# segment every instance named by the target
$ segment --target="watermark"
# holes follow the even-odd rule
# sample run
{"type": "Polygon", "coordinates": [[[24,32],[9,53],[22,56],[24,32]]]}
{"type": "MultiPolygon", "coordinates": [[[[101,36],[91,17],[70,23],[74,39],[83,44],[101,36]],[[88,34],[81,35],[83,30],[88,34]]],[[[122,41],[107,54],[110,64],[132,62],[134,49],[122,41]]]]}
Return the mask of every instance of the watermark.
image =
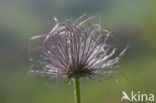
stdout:
{"type": "Polygon", "coordinates": [[[133,101],[137,102],[138,100],[138,102],[142,101],[149,102],[154,102],[154,94],[150,93],[151,94],[141,93],[140,91],[136,92],[132,91],[128,93],[127,93],[124,91],[122,91],[123,97],[122,95],[121,101],[127,101],[125,100],[130,101],[134,102],[133,101]]]}

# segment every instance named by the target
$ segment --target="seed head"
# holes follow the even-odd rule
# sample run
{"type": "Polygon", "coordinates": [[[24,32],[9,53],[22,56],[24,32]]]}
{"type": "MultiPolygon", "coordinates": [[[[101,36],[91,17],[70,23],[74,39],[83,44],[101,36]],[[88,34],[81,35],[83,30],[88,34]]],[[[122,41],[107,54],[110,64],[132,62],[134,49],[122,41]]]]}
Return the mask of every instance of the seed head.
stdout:
{"type": "MultiPolygon", "coordinates": [[[[33,47],[29,45],[29,53],[32,52],[35,54],[35,59],[31,57],[29,58],[32,62],[32,64],[27,65],[29,69],[29,73],[33,74],[48,75],[54,78],[60,77],[75,78],[85,78],[94,79],[99,76],[106,77],[114,78],[115,77],[111,74],[119,73],[123,73],[115,69],[121,58],[124,54],[128,48],[128,45],[118,56],[114,57],[114,56],[116,49],[111,46],[111,45],[107,43],[110,33],[109,31],[102,28],[99,24],[95,24],[93,25],[89,23],[89,19],[90,20],[96,17],[97,16],[91,16],[84,20],[82,20],[85,16],[84,14],[83,16],[79,18],[74,22],[70,23],[68,22],[64,22],[60,21],[55,18],[53,20],[56,24],[49,33],[46,33],[41,35],[35,36],[30,38],[30,41],[36,41],[41,44],[37,44],[37,46],[33,47]],[[86,24],[85,26],[83,25],[86,24]]],[[[28,64],[28,62],[25,63],[28,64]]]]}

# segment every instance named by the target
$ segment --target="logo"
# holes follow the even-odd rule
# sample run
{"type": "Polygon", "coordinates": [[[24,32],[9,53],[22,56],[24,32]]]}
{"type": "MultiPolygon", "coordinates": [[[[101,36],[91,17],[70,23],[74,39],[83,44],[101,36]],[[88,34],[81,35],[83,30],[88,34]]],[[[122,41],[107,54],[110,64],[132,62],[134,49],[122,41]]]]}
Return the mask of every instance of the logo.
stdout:
{"type": "Polygon", "coordinates": [[[153,102],[154,100],[154,94],[148,94],[142,93],[139,91],[136,93],[133,91],[130,92],[130,95],[129,95],[124,91],[122,91],[123,97],[122,95],[121,101],[127,100],[130,101],[146,101],[153,102]]]}

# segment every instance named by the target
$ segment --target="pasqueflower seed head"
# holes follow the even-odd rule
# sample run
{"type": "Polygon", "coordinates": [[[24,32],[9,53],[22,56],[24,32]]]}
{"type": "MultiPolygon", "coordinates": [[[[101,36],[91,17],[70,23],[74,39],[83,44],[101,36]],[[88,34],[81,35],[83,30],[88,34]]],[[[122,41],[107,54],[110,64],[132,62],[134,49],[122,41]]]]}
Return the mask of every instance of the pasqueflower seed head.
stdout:
{"type": "Polygon", "coordinates": [[[54,17],[53,20],[56,24],[49,33],[47,33],[29,38],[31,42],[28,49],[30,55],[32,51],[35,55],[33,59],[33,57],[28,57],[29,59],[32,63],[31,65],[26,62],[27,65],[29,69],[29,73],[31,74],[48,75],[53,78],[61,77],[74,78],[83,78],[96,79],[96,77],[107,77],[114,78],[113,74],[118,73],[123,73],[117,70],[116,69],[116,68],[121,58],[125,53],[128,48],[128,45],[118,56],[114,56],[115,52],[116,52],[116,48],[114,48],[109,44],[107,43],[110,33],[109,31],[102,28],[99,24],[95,24],[93,25],[89,23],[89,19],[90,20],[96,17],[97,16],[92,16],[85,19],[84,18],[85,15],[83,15],[74,22],[71,23],[63,21],[60,21],[54,17]],[[33,47],[32,46],[32,41],[34,41],[38,42],[37,46],[33,47]]]}

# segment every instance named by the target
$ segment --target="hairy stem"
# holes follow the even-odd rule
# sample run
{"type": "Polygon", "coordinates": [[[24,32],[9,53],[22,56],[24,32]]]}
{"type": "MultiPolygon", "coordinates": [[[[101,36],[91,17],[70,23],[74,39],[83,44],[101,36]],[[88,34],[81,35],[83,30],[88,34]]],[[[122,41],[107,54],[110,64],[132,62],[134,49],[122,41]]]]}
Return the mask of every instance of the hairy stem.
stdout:
{"type": "Polygon", "coordinates": [[[74,89],[75,95],[75,97],[76,103],[81,103],[80,96],[80,83],[79,78],[74,78],[74,87],[75,91],[74,89]]]}

